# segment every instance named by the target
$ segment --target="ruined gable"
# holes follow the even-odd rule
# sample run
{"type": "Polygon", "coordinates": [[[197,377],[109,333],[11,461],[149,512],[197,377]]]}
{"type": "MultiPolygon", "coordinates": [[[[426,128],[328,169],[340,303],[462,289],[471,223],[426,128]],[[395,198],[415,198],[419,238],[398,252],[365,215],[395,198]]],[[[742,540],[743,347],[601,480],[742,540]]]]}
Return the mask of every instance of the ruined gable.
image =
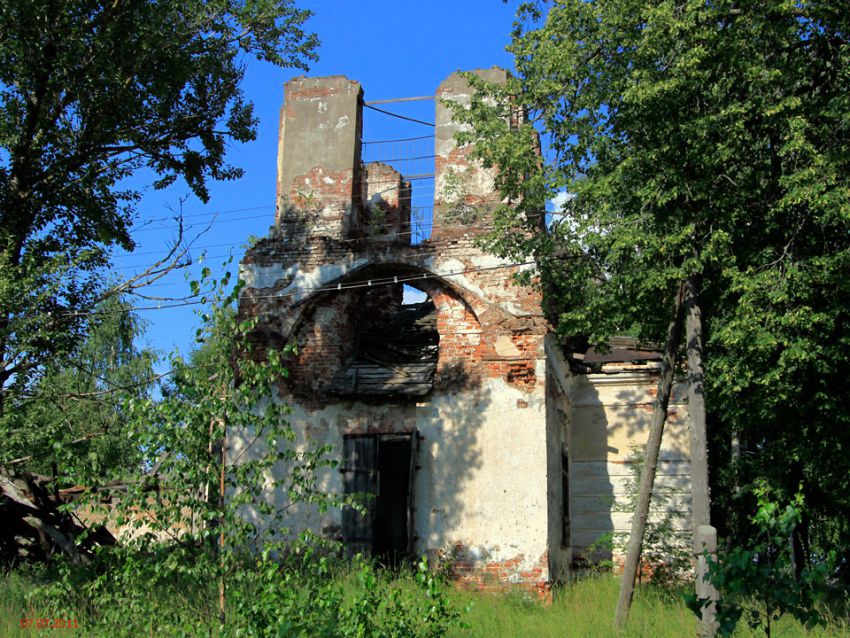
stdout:
{"type": "MultiPolygon", "coordinates": [[[[620,450],[612,456],[605,442],[611,432],[627,433],[626,440],[645,441],[637,404],[617,412],[596,399],[602,378],[578,378],[562,358],[553,360],[553,340],[544,348],[548,328],[539,290],[518,284],[513,276],[530,265],[500,259],[481,250],[478,238],[491,227],[491,211],[501,203],[493,184],[496,172],[470,160],[469,149],[457,147],[450,107],[436,100],[433,139],[434,202],[425,211],[412,205],[418,186],[387,162],[363,163],[363,91],[357,82],[338,76],[326,78],[296,78],[286,84],[279,145],[277,213],[271,233],[246,252],[239,274],[246,283],[239,301],[239,315],[258,319],[252,339],[259,353],[294,343],[298,351],[287,360],[288,376],[279,380],[279,397],[290,406],[300,445],[311,441],[331,446],[342,467],[321,476],[323,490],[374,494],[365,513],[298,510],[296,526],[343,539],[350,552],[367,551],[390,563],[422,552],[449,563],[459,580],[487,589],[517,584],[539,590],[567,576],[573,555],[588,546],[587,536],[614,528],[612,504],[598,505],[611,492],[603,481],[622,466],[620,450]],[[405,302],[405,285],[424,293],[425,300],[405,302]]],[[[452,74],[436,90],[436,97],[468,104],[471,88],[460,74],[452,74]]],[[[653,373],[624,382],[644,397],[653,373]]],[[[502,69],[475,71],[496,82],[507,77],[502,69]]]]}

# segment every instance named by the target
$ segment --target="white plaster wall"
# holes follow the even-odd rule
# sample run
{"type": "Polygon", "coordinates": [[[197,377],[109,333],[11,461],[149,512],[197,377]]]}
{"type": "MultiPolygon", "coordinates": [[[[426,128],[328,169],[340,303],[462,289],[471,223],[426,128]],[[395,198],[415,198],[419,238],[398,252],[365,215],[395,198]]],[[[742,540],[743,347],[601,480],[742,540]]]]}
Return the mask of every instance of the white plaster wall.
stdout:
{"type": "Polygon", "coordinates": [[[466,394],[437,397],[417,414],[417,427],[425,437],[420,456],[421,469],[417,483],[420,507],[415,516],[420,550],[446,548],[459,541],[482,563],[501,562],[522,556],[519,571],[530,569],[539,562],[547,548],[545,400],[541,386],[531,396],[498,379],[484,381],[481,388],[466,394]],[[528,402],[528,408],[517,408],[518,401],[528,402]]]}
{"type": "MultiPolygon", "coordinates": [[[[637,448],[640,452],[645,448],[654,404],[657,379],[656,374],[636,373],[578,375],[572,398],[572,415],[570,437],[570,503],[573,553],[582,554],[603,535],[613,533],[626,542],[633,514],[627,507],[629,484],[634,482],[634,466],[629,462],[637,448]]],[[[691,529],[690,478],[690,457],[685,383],[675,384],[669,407],[656,476],[650,521],[668,517],[674,528],[684,538],[691,529]]]]}
{"type": "MultiPolygon", "coordinates": [[[[367,265],[381,263],[380,255],[348,255],[333,263],[319,265],[307,271],[299,264],[285,266],[278,263],[264,266],[251,263],[239,263],[239,276],[246,284],[245,289],[263,290],[265,294],[289,299],[293,303],[302,301],[314,294],[316,290],[337,284],[346,276],[367,265]]],[[[430,253],[419,255],[415,254],[404,260],[392,260],[393,263],[403,263],[422,270],[435,277],[446,279],[475,297],[515,316],[526,316],[530,314],[508,300],[491,300],[489,295],[464,274],[471,266],[455,258],[440,258],[430,253]]],[[[494,268],[513,264],[510,260],[489,256],[477,256],[470,259],[472,268],[494,268]]],[[[517,267],[518,273],[532,268],[531,263],[517,267]]]]}
{"type": "MultiPolygon", "coordinates": [[[[291,421],[301,446],[309,442],[332,445],[340,461],[343,434],[365,432],[370,426],[410,432],[415,427],[424,438],[420,443],[415,490],[415,528],[417,552],[449,548],[460,542],[477,566],[519,558],[511,579],[519,581],[521,572],[537,567],[547,551],[547,485],[545,404],[541,360],[535,390],[527,393],[500,379],[484,379],[479,387],[454,394],[438,394],[415,405],[370,405],[345,401],[313,411],[291,401],[291,421]]],[[[292,507],[291,527],[294,532],[308,528],[334,537],[340,533],[341,512],[335,509],[321,515],[312,507],[292,507]]],[[[228,438],[229,458],[237,458],[251,438],[249,433],[231,431],[228,438]]],[[[319,481],[323,489],[339,493],[343,490],[342,477],[338,470],[323,471],[319,481]]],[[[280,491],[267,494],[270,501],[279,507],[289,505],[287,496],[280,491]]],[[[286,468],[277,466],[275,476],[285,476],[286,468]]],[[[548,580],[547,571],[537,580],[548,580]]]]}

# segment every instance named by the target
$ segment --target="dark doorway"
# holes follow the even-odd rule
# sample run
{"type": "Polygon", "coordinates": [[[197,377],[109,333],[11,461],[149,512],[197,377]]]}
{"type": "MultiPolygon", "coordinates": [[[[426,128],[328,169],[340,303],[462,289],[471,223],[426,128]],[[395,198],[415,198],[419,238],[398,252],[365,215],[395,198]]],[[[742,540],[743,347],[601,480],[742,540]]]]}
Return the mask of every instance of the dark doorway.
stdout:
{"type": "Polygon", "coordinates": [[[413,492],[415,469],[416,433],[408,434],[356,435],[344,437],[344,460],[343,469],[345,494],[364,494],[365,514],[347,506],[343,512],[343,537],[349,558],[360,552],[374,557],[386,566],[396,566],[413,553],[413,492]]]}

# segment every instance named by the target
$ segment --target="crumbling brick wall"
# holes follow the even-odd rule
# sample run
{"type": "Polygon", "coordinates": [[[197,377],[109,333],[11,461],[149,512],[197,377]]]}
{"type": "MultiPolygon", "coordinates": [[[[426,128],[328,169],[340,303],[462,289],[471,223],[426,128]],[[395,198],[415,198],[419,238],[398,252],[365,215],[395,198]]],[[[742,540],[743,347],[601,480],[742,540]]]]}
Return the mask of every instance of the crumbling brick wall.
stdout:
{"type": "MultiPolygon", "coordinates": [[[[299,79],[287,83],[281,121],[276,227],[245,254],[240,274],[247,284],[240,298],[240,315],[259,317],[255,339],[268,348],[295,342],[299,352],[289,361],[290,377],[280,381],[281,398],[292,404],[294,417],[307,433],[338,447],[344,435],[365,432],[419,432],[425,441],[417,463],[416,552],[435,552],[457,544],[470,549],[458,577],[469,583],[489,586],[523,583],[534,588],[548,581],[543,339],[548,330],[538,289],[518,284],[513,276],[528,265],[516,265],[482,251],[478,241],[499,198],[493,187],[494,171],[469,160],[468,149],[457,148],[450,108],[436,102],[435,227],[431,237],[414,245],[410,239],[410,185],[392,167],[360,164],[360,144],[362,91],[358,83],[342,77],[299,79]],[[357,327],[365,319],[398,307],[404,282],[426,292],[435,305],[439,348],[431,394],[419,400],[389,396],[384,401],[341,399],[322,390],[354,353],[357,327]],[[382,233],[369,232],[374,210],[380,210],[382,233]]],[[[457,73],[440,85],[438,96],[468,103],[470,88],[457,73]]],[[[321,529],[337,529],[340,521],[309,523],[321,529]]],[[[340,489],[339,476],[328,474],[327,489],[340,489]]],[[[481,71],[492,79],[505,78],[503,70],[481,71]]]]}

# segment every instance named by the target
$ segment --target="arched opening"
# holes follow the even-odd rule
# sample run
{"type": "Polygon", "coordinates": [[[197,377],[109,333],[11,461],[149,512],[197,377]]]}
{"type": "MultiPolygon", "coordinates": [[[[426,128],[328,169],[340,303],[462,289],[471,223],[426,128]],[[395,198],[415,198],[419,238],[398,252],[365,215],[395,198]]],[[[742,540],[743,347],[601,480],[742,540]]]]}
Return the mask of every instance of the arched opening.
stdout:
{"type": "Polygon", "coordinates": [[[400,403],[416,401],[436,390],[458,390],[475,382],[486,347],[477,310],[453,283],[416,265],[397,262],[377,262],[350,271],[342,278],[321,282],[322,292],[297,302],[298,315],[281,339],[297,346],[297,355],[288,362],[288,377],[280,382],[283,390],[308,400],[312,406],[328,405],[339,399],[400,403]]]}
{"type": "Polygon", "coordinates": [[[389,284],[367,289],[359,295],[353,309],[353,342],[350,355],[330,380],[326,391],[335,396],[366,399],[371,398],[393,398],[398,399],[422,397],[430,393],[433,387],[439,352],[439,338],[436,307],[432,299],[426,293],[402,284],[389,284]]]}

